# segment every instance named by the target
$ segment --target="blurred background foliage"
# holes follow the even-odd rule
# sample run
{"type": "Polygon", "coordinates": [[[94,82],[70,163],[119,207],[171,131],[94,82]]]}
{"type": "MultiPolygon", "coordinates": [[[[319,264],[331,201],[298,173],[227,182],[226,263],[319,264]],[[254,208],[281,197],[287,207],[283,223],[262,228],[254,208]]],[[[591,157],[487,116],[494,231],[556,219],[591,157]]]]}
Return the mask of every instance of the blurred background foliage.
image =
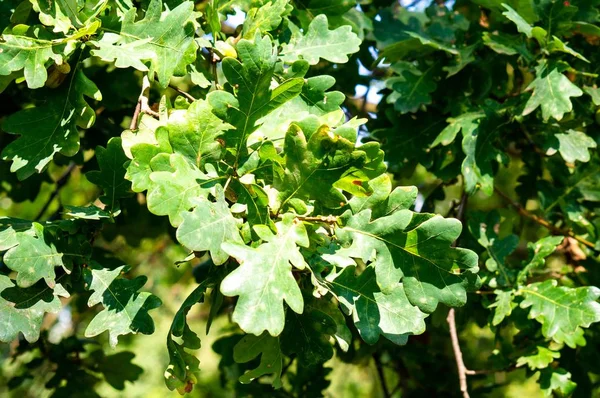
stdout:
{"type": "MultiPolygon", "coordinates": [[[[174,231],[165,217],[157,217],[146,211],[143,194],[121,200],[122,214],[115,224],[105,226],[95,245],[118,255],[125,263],[133,265],[132,275],[146,275],[149,279],[146,288],[164,300],[162,309],[153,313],[157,331],[151,336],[123,336],[117,349],[109,349],[107,336],[100,336],[106,355],[115,355],[122,351],[134,352],[133,366],[126,369],[137,382],[126,383],[120,392],[104,382],[99,382],[95,391],[102,397],[151,397],[178,396],[164,387],[163,374],[168,358],[164,343],[171,321],[180,304],[196,285],[194,272],[200,272],[201,258],[178,266],[188,253],[172,239],[174,231]]],[[[56,157],[48,172],[20,182],[8,171],[8,162],[0,162],[0,215],[28,219],[51,219],[59,217],[64,205],[85,206],[99,196],[98,188],[85,179],[84,172],[98,168],[91,153],[96,145],[104,145],[110,137],[119,136],[128,125],[138,97],[141,74],[131,69],[107,68],[101,63],[86,65],[87,76],[101,87],[104,99],[96,104],[97,122],[82,138],[82,168],[75,168],[64,185],[58,184],[70,160],[56,157]]],[[[382,339],[373,347],[361,345],[346,359],[342,354],[324,365],[332,369],[327,378],[331,384],[324,394],[329,397],[379,397],[383,394],[372,354],[380,351],[384,374],[389,386],[399,386],[413,392],[413,396],[458,396],[455,364],[446,324],[447,308],[440,308],[427,321],[427,330],[423,335],[411,337],[407,346],[398,347],[382,339]]],[[[337,81],[335,88],[348,96],[345,107],[350,114],[371,118],[363,133],[363,139],[370,139],[369,126],[381,125],[381,113],[377,116],[377,104],[390,93],[384,86],[390,69],[371,67],[378,55],[378,46],[401,39],[395,36],[403,23],[411,23],[410,18],[423,18],[430,0],[403,1],[374,0],[359,2],[357,9],[364,9],[367,17],[361,32],[365,39],[360,51],[347,64],[334,65],[323,62],[310,71],[314,74],[331,74],[337,81]],[[392,13],[398,6],[410,11],[402,23],[392,13]]],[[[462,193],[463,179],[435,174],[419,161],[404,163],[393,160],[396,148],[389,142],[387,149],[395,185],[414,185],[419,187],[419,209],[453,217],[462,193]]],[[[237,332],[225,317],[218,318],[209,337],[204,334],[209,307],[205,304],[193,308],[188,318],[202,339],[202,348],[198,351],[202,372],[191,397],[229,397],[240,396],[227,380],[222,379],[223,372],[219,368],[221,358],[212,348],[218,337],[237,332]]],[[[489,314],[485,296],[469,295],[469,305],[456,313],[465,361],[473,369],[488,369],[491,355],[503,344],[487,326],[489,314]]],[[[524,368],[515,371],[476,375],[468,379],[473,396],[498,397],[532,397],[543,396],[535,377],[529,377],[524,368]]],[[[33,358],[31,353],[9,361],[9,352],[18,346],[1,344],[0,349],[0,396],[29,397],[45,397],[52,393],[43,387],[52,376],[52,363],[34,370],[34,379],[25,380],[17,389],[9,390],[9,383],[18,376],[23,365],[33,358]]],[[[502,197],[478,192],[469,198],[469,212],[487,212],[496,209],[503,221],[498,232],[500,238],[519,230],[522,242],[535,241],[548,233],[538,225],[527,221],[505,203],[502,197]]],[[[47,332],[41,340],[50,345],[57,345],[70,335],[82,335],[91,314],[70,312],[88,298],[81,295],[59,313],[44,319],[47,332]]],[[[494,184],[501,192],[513,192],[526,165],[519,156],[512,156],[509,162],[497,165],[494,184]]],[[[13,113],[23,101],[24,91],[13,85],[0,94],[1,116],[13,113]]],[[[567,263],[564,252],[556,252],[547,260],[547,270],[560,272],[567,263]]],[[[183,79],[177,84],[198,98],[204,96],[207,90],[183,79]]],[[[162,90],[153,88],[149,101],[155,104],[163,94],[174,100],[178,93],[169,88],[162,90]]],[[[231,31],[244,20],[244,11],[240,9],[225,22],[231,31]]],[[[479,248],[473,238],[465,234],[461,246],[479,248]]],[[[517,257],[526,257],[526,246],[522,243],[517,250],[517,257]]],[[[598,271],[590,271],[589,279],[598,279],[598,271]]],[[[563,358],[574,354],[574,350],[564,349],[563,358]]],[[[94,351],[94,344],[84,346],[88,353],[94,351]]],[[[7,136],[0,133],[0,147],[7,136]]],[[[393,391],[392,397],[402,396],[400,391],[393,391]]],[[[197,9],[203,9],[203,2],[197,2],[197,9]]],[[[507,329],[505,333],[516,333],[516,329],[507,329]]],[[[453,2],[446,2],[446,7],[453,8],[453,2]]],[[[592,382],[598,382],[597,376],[591,375],[592,382]]],[[[590,356],[597,348],[591,345],[590,356]]],[[[446,119],[436,113],[433,117],[446,119]]]]}

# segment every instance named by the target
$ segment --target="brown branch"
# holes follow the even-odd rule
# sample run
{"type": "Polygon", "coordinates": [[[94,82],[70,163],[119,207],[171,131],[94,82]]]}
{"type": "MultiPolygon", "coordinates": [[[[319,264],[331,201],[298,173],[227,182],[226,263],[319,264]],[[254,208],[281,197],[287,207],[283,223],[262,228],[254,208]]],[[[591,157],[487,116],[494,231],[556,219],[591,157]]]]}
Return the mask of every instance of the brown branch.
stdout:
{"type": "Polygon", "coordinates": [[[196,98],[194,97],[190,94],[171,84],[169,84],[169,88],[173,89],[174,90],[180,94],[185,97],[192,102],[196,101],[196,98]]]}
{"type": "Polygon", "coordinates": [[[517,202],[511,198],[507,195],[496,188],[494,188],[495,192],[497,193],[506,201],[518,211],[518,213],[527,218],[528,218],[547,229],[555,235],[560,235],[570,237],[576,240],[586,246],[596,251],[595,245],[587,240],[576,235],[572,230],[568,229],[563,229],[556,226],[552,224],[546,220],[530,212],[524,208],[517,202]]]}
{"type": "Polygon", "coordinates": [[[460,388],[463,398],[469,398],[467,386],[467,374],[476,374],[471,371],[467,369],[464,363],[462,353],[459,342],[458,337],[456,326],[455,317],[455,309],[451,308],[449,312],[447,317],[452,345],[453,350],[457,366],[460,388]]]}
{"type": "MultiPolygon", "coordinates": [[[[455,319],[455,309],[451,308],[448,314],[447,319],[452,345],[457,367],[460,389],[464,398],[469,398],[467,386],[467,375],[469,371],[464,364],[462,353],[459,342],[458,337],[455,319]]],[[[468,194],[464,191],[463,193],[456,212],[456,218],[463,224],[464,217],[468,200],[468,194]]],[[[458,243],[458,238],[452,245],[452,247],[456,247],[458,243]]]]}
{"type": "Polygon", "coordinates": [[[384,370],[380,359],[378,355],[373,353],[373,357],[375,365],[378,375],[382,390],[384,398],[390,398],[391,396],[385,377],[384,370]]]}
{"type": "Polygon", "coordinates": [[[150,108],[147,94],[150,87],[150,83],[147,75],[144,75],[142,83],[142,87],[141,91],[130,125],[130,130],[137,130],[139,123],[140,114],[143,113],[148,114],[154,117],[158,118],[159,114],[150,108]]]}

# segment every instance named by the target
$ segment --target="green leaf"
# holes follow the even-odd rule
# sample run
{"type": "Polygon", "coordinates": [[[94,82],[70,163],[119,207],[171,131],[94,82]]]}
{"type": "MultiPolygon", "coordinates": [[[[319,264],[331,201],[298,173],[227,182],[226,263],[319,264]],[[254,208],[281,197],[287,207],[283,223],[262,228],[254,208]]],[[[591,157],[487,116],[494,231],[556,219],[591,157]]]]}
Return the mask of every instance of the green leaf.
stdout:
{"type": "Polygon", "coordinates": [[[528,355],[519,357],[515,366],[520,367],[526,364],[531,370],[542,369],[547,368],[554,360],[560,358],[560,353],[541,346],[537,346],[536,349],[537,352],[533,353],[529,353],[528,355]]]}
{"type": "Polygon", "coordinates": [[[519,32],[523,33],[527,35],[527,37],[531,37],[531,32],[532,28],[531,24],[518,14],[513,8],[506,4],[501,5],[508,11],[502,13],[504,16],[515,24],[519,32]]]}
{"type": "Polygon", "coordinates": [[[522,17],[512,8],[505,4],[501,4],[507,11],[503,12],[502,14],[516,25],[518,32],[525,34],[529,38],[535,38],[538,42],[542,43],[544,40],[547,33],[545,30],[539,27],[534,27],[522,17]]]}
{"type": "Polygon", "coordinates": [[[427,315],[418,308],[410,303],[406,295],[404,287],[401,283],[397,283],[390,289],[390,293],[385,293],[380,290],[376,281],[375,273],[373,267],[367,267],[359,276],[355,275],[355,266],[345,267],[339,274],[331,274],[326,279],[331,290],[336,296],[345,310],[352,318],[363,340],[369,344],[375,344],[381,335],[393,342],[400,345],[406,344],[410,334],[418,335],[425,331],[425,324],[424,320],[427,315]]]}
{"type": "Polygon", "coordinates": [[[303,59],[307,61],[312,65],[316,65],[321,58],[328,61],[338,63],[345,63],[349,60],[348,55],[358,52],[361,41],[352,30],[350,26],[345,25],[333,30],[329,30],[327,16],[324,14],[319,14],[313,19],[308,28],[306,34],[302,34],[298,28],[294,26],[290,42],[283,45],[280,57],[285,63],[292,63],[299,59],[303,59]]]}
{"type": "Polygon", "coordinates": [[[372,218],[377,218],[389,215],[399,210],[409,209],[414,203],[417,198],[418,192],[417,187],[396,187],[392,192],[392,182],[389,174],[383,174],[368,182],[372,194],[364,197],[354,196],[348,203],[354,214],[357,214],[362,211],[368,209],[372,210],[372,218]]]}
{"type": "Polygon", "coordinates": [[[162,87],[166,87],[171,77],[177,74],[183,74],[186,66],[194,61],[196,56],[197,45],[194,39],[195,34],[193,2],[189,1],[184,1],[176,7],[167,12],[162,12],[163,7],[162,0],[151,0],[143,19],[135,22],[138,10],[132,7],[125,13],[120,31],[119,30],[120,39],[116,41],[110,36],[97,42],[100,47],[94,54],[110,62],[114,60],[117,67],[133,66],[140,70],[140,64],[148,55],[153,54],[149,59],[151,73],[156,73],[159,82],[162,87]],[[135,48],[135,55],[131,59],[133,50],[135,48]]]}
{"type": "Polygon", "coordinates": [[[15,285],[10,278],[4,275],[0,275],[0,342],[9,343],[17,339],[21,332],[28,342],[32,343],[38,340],[42,322],[45,313],[56,313],[60,311],[62,306],[59,296],[65,297],[69,297],[68,293],[59,283],[52,290],[46,286],[42,286],[32,298],[28,296],[20,297],[10,302],[3,297],[7,289],[14,289],[15,285]],[[39,298],[44,297],[47,292],[50,297],[50,302],[39,298]]]}
{"type": "Polygon", "coordinates": [[[461,170],[465,180],[465,186],[467,193],[471,194],[475,193],[477,189],[481,189],[486,195],[491,196],[494,188],[493,183],[493,174],[492,162],[502,155],[492,146],[493,138],[497,132],[497,128],[493,127],[490,122],[484,124],[480,122],[475,127],[468,132],[463,129],[463,133],[462,148],[465,155],[465,158],[461,166],[461,170]]]}
{"type": "Polygon", "coordinates": [[[475,113],[465,113],[455,118],[450,118],[446,121],[449,123],[430,146],[434,147],[440,144],[446,146],[453,142],[458,134],[462,130],[463,137],[468,136],[479,127],[479,120],[485,116],[482,112],[477,112],[475,113]]]}
{"type": "Polygon", "coordinates": [[[276,181],[274,185],[280,192],[281,210],[293,198],[304,199],[317,199],[325,206],[331,208],[338,208],[346,204],[346,199],[341,190],[357,195],[364,196],[370,194],[367,182],[385,171],[382,153],[377,144],[371,142],[355,149],[354,143],[333,131],[327,126],[323,126],[309,136],[297,124],[292,124],[286,135],[284,147],[285,155],[285,172],[283,178],[276,181]]]}
{"type": "Polygon", "coordinates": [[[556,69],[552,69],[548,74],[545,64],[541,64],[537,69],[536,78],[528,87],[527,90],[533,90],[533,93],[527,102],[523,111],[522,115],[528,115],[541,106],[543,120],[546,121],[551,117],[559,121],[562,119],[564,114],[572,110],[572,105],[570,97],[579,97],[584,93],[565,76],[556,69]]]}
{"type": "MultiPolygon", "coordinates": [[[[287,131],[293,122],[301,123],[317,120],[312,115],[318,116],[319,124],[327,124],[333,127],[339,125],[339,121],[345,119],[340,106],[345,100],[344,94],[338,91],[326,91],[335,84],[335,80],[332,76],[323,75],[306,78],[302,91],[299,96],[292,98],[286,105],[275,110],[257,122],[262,125],[254,132],[251,138],[263,137],[269,139],[275,143],[284,138],[287,131]]],[[[290,69],[294,69],[294,65],[303,64],[308,68],[306,61],[296,61],[290,69]]]]}
{"type": "Polygon", "coordinates": [[[150,176],[154,170],[151,165],[152,160],[160,153],[172,153],[172,149],[169,142],[168,130],[157,125],[154,122],[159,123],[149,116],[144,119],[144,115],[141,120],[140,127],[136,133],[128,130],[122,133],[123,146],[126,154],[133,160],[127,165],[125,178],[133,183],[131,189],[135,192],[142,192],[149,189],[152,185],[150,176]],[[144,123],[144,121],[149,119],[155,121],[150,123],[144,123]]]}
{"type": "Polygon", "coordinates": [[[155,171],[150,174],[151,185],[148,189],[147,201],[149,210],[154,214],[159,215],[168,215],[172,225],[176,227],[180,225],[183,221],[183,214],[197,205],[196,201],[198,197],[207,197],[210,190],[206,185],[210,184],[213,180],[188,161],[183,155],[177,153],[169,155],[169,171],[155,171]]]}
{"type": "Polygon", "coordinates": [[[386,86],[393,89],[394,93],[388,97],[387,101],[394,104],[395,109],[401,113],[414,113],[423,105],[431,104],[432,99],[430,94],[436,90],[437,86],[433,78],[433,68],[429,68],[427,71],[416,74],[410,70],[406,70],[401,73],[401,77],[390,78],[386,82],[386,86]]]}
{"type": "Polygon", "coordinates": [[[584,86],[583,88],[584,92],[588,94],[592,99],[594,105],[596,106],[600,106],[600,88],[588,86],[584,86]]]}
{"type": "Polygon", "coordinates": [[[207,101],[199,100],[192,103],[187,110],[175,111],[169,115],[169,120],[165,127],[169,130],[169,140],[173,151],[181,154],[186,157],[200,169],[207,162],[215,162],[220,159],[223,150],[222,146],[217,139],[226,131],[234,127],[225,123],[214,114],[211,107],[207,101]]]}
{"type": "Polygon", "coordinates": [[[169,354],[169,365],[164,373],[166,386],[171,390],[177,389],[189,392],[197,380],[195,374],[199,372],[199,360],[186,350],[198,350],[201,346],[201,342],[197,334],[190,329],[187,320],[187,316],[190,310],[194,305],[204,302],[206,290],[212,281],[207,279],[194,289],[182,304],[173,319],[167,338],[167,347],[169,354]],[[179,338],[180,343],[173,338],[179,338]]]}
{"type": "Polygon", "coordinates": [[[565,133],[558,133],[554,135],[559,141],[558,150],[565,161],[569,163],[575,163],[575,161],[588,162],[590,159],[590,154],[589,149],[598,147],[594,139],[583,132],[574,130],[569,130],[565,133]]]}
{"type": "Polygon", "coordinates": [[[87,207],[73,206],[64,206],[66,211],[64,214],[70,217],[78,219],[97,220],[106,219],[110,219],[114,216],[116,216],[121,212],[117,211],[113,213],[102,209],[96,206],[92,205],[87,207]]]}
{"type": "Polygon", "coordinates": [[[17,237],[17,234],[14,228],[9,224],[5,225],[3,218],[0,218],[1,223],[0,224],[0,252],[8,250],[14,246],[18,245],[19,241],[17,237]]]}
{"type": "Polygon", "coordinates": [[[126,173],[125,164],[128,159],[123,151],[121,138],[114,137],[109,140],[106,148],[99,146],[96,149],[96,155],[100,170],[88,172],[86,176],[89,181],[101,187],[105,194],[99,199],[112,211],[118,207],[118,199],[127,197],[131,195],[131,183],[124,178],[126,173]]]}
{"type": "Polygon", "coordinates": [[[532,270],[543,267],[545,263],[545,258],[554,252],[557,246],[563,242],[564,238],[563,236],[550,236],[541,239],[535,242],[529,242],[527,246],[529,253],[529,258],[527,263],[518,274],[518,283],[523,284],[530,275],[532,270]]]}
{"type": "MultiPolygon", "coordinates": [[[[76,0],[59,0],[55,1],[45,0],[30,0],[33,6],[34,11],[39,13],[40,22],[45,25],[54,27],[53,31],[56,32],[68,33],[71,28],[79,28],[82,24],[79,18],[79,9],[82,5],[76,0]]],[[[102,6],[103,1],[99,1],[99,6],[102,6]]]]}
{"type": "Polygon", "coordinates": [[[308,294],[304,294],[305,305],[302,314],[297,314],[292,311],[287,311],[285,327],[283,332],[280,338],[282,351],[287,355],[298,355],[298,360],[306,366],[310,366],[322,363],[330,359],[333,355],[333,348],[330,342],[330,337],[336,334],[337,324],[330,314],[322,310],[318,307],[320,301],[324,301],[324,299],[317,299],[308,294]]]}
{"type": "Polygon", "coordinates": [[[43,105],[22,110],[6,118],[2,125],[3,130],[12,134],[20,134],[18,138],[5,147],[1,154],[3,160],[12,160],[11,172],[16,172],[19,179],[23,180],[35,173],[42,173],[57,152],[65,156],[74,156],[79,150],[79,133],[77,127],[90,128],[95,120],[95,113],[85,101],[85,96],[98,100],[102,98],[95,84],[91,81],[76,67],[70,78],[57,89],[48,91],[43,105]]]}
{"type": "Polygon", "coordinates": [[[482,37],[484,44],[497,53],[507,55],[515,55],[519,54],[529,61],[534,60],[533,56],[529,51],[522,37],[498,32],[484,32],[482,37]]]}
{"type": "Polygon", "coordinates": [[[215,190],[215,196],[216,200],[214,203],[207,200],[199,200],[193,211],[182,215],[183,221],[177,230],[177,240],[189,249],[193,251],[209,251],[212,259],[215,265],[223,264],[230,256],[221,248],[224,242],[230,242],[236,244],[244,244],[239,231],[238,223],[231,213],[228,204],[225,200],[224,191],[219,184],[215,190]]]}
{"type": "Polygon", "coordinates": [[[387,216],[372,220],[371,210],[364,210],[359,213],[351,216],[347,213],[344,227],[335,230],[341,244],[350,246],[340,250],[340,254],[359,259],[375,268],[377,283],[383,292],[392,293],[400,280],[411,304],[428,313],[433,312],[440,302],[449,306],[463,306],[466,302],[468,290],[476,288],[479,283],[476,274],[478,270],[476,254],[469,250],[450,247],[451,243],[461,234],[461,223],[454,219],[447,219],[429,214],[420,214],[407,210],[399,210],[387,216]]]}
{"type": "Polygon", "coordinates": [[[156,53],[148,45],[152,40],[152,38],[145,39],[118,45],[118,43],[121,39],[121,35],[114,33],[106,32],[99,41],[89,42],[99,48],[91,51],[92,55],[96,56],[104,61],[112,63],[118,68],[127,68],[131,67],[144,72],[148,71],[148,67],[143,62],[148,61],[155,57],[156,53]]]}
{"type": "Polygon", "coordinates": [[[563,236],[549,236],[539,240],[536,242],[528,242],[528,248],[530,259],[528,263],[528,267],[538,268],[543,266],[545,262],[545,258],[554,252],[557,246],[563,242],[564,238],[563,236]]]}
{"type": "Polygon", "coordinates": [[[579,345],[585,345],[582,328],[587,328],[593,323],[600,321],[600,304],[596,301],[600,296],[600,289],[593,286],[572,288],[557,285],[557,280],[547,280],[547,281],[531,284],[521,288],[520,292],[524,299],[519,306],[523,308],[530,308],[529,317],[536,320],[542,324],[542,333],[546,338],[550,338],[559,343],[564,343],[573,348],[579,345]]]}
{"type": "Polygon", "coordinates": [[[221,287],[221,292],[228,297],[239,296],[232,318],[244,331],[259,336],[265,329],[273,336],[278,336],[284,328],[285,319],[283,302],[285,301],[293,311],[299,314],[303,312],[304,303],[300,289],[292,273],[292,265],[298,269],[304,269],[306,264],[298,246],[308,247],[309,241],[303,224],[295,222],[290,216],[276,224],[278,233],[274,236],[267,227],[257,225],[254,229],[265,242],[256,248],[252,248],[239,243],[225,242],[222,246],[223,250],[240,262],[240,266],[224,278],[221,287]]]}
{"type": "Polygon", "coordinates": [[[400,41],[394,44],[388,46],[382,51],[380,53],[378,61],[385,59],[389,62],[394,62],[410,58],[414,56],[421,56],[429,54],[435,51],[442,51],[451,55],[458,55],[459,51],[442,43],[414,32],[408,31],[405,33],[411,37],[409,39],[400,41]]]}
{"type": "Polygon", "coordinates": [[[489,256],[485,264],[487,269],[495,275],[495,285],[500,286],[508,286],[512,285],[514,277],[514,272],[507,267],[506,258],[517,249],[519,242],[518,236],[511,234],[501,239],[498,235],[495,230],[500,224],[500,218],[497,211],[493,211],[487,214],[485,220],[481,220],[475,217],[469,222],[469,229],[474,238],[476,238],[479,244],[485,248],[489,256]]]}
{"type": "Polygon", "coordinates": [[[245,146],[247,137],[258,128],[257,121],[298,95],[301,91],[304,81],[300,78],[294,78],[285,81],[272,90],[271,86],[277,58],[272,42],[268,36],[262,38],[257,35],[254,42],[243,39],[238,42],[237,49],[240,60],[228,57],[223,60],[223,72],[231,84],[238,86],[236,98],[225,92],[215,93],[207,98],[217,114],[236,128],[227,133],[224,138],[226,145],[236,149],[238,158],[246,152],[245,146]]]}
{"type": "Polygon", "coordinates": [[[114,269],[104,268],[93,261],[84,271],[84,277],[89,290],[93,292],[88,301],[89,308],[101,303],[104,309],[95,316],[85,330],[85,337],[94,337],[106,331],[110,334],[110,346],[115,347],[118,341],[118,336],[133,333],[152,334],[154,330],[154,324],[148,312],[153,309],[157,308],[162,304],[159,298],[150,293],[137,291],[147,282],[147,276],[140,276],[132,280],[128,280],[120,277],[126,266],[120,266],[114,269]]]}
{"type": "Polygon", "coordinates": [[[557,37],[553,35],[551,40],[548,44],[548,49],[551,53],[554,52],[560,52],[569,54],[581,60],[589,63],[590,61],[578,52],[577,52],[570,47],[557,37]]]}
{"type": "Polygon", "coordinates": [[[0,43],[0,75],[5,76],[9,76],[14,72],[23,70],[24,75],[28,88],[33,89],[43,87],[48,77],[46,65],[50,59],[58,64],[62,63],[62,57],[59,55],[64,48],[64,43],[60,40],[52,40],[48,38],[44,31],[40,29],[36,29],[31,33],[24,35],[17,33],[12,34],[8,33],[3,33],[0,43]]]}
{"type": "Polygon", "coordinates": [[[32,286],[42,278],[49,287],[53,288],[55,284],[56,273],[54,268],[58,266],[64,266],[63,257],[63,253],[59,253],[51,236],[44,228],[41,224],[33,223],[32,228],[24,231],[16,232],[15,237],[18,244],[9,249],[4,255],[3,260],[7,267],[17,273],[16,280],[18,286],[23,288],[32,286]]]}
{"type": "Polygon", "coordinates": [[[260,7],[250,9],[243,24],[242,36],[247,39],[253,39],[256,32],[266,33],[275,29],[281,24],[282,19],[288,15],[293,9],[288,0],[274,0],[268,2],[260,7]]]}
{"type": "Polygon", "coordinates": [[[514,299],[513,290],[509,291],[495,290],[493,294],[496,294],[496,301],[487,308],[494,308],[494,313],[492,321],[492,325],[496,326],[500,324],[507,317],[511,315],[512,311],[516,306],[513,300],[514,299]]]}
{"type": "Polygon", "coordinates": [[[575,382],[571,381],[571,373],[562,368],[553,369],[549,368],[540,372],[540,377],[538,381],[545,396],[552,396],[554,391],[558,391],[563,396],[570,396],[578,385],[575,382]]]}
{"type": "Polygon", "coordinates": [[[273,374],[273,379],[272,383],[274,388],[279,388],[282,386],[281,377],[283,362],[283,357],[279,343],[279,338],[273,337],[266,333],[264,333],[259,336],[249,335],[244,336],[234,347],[234,360],[239,363],[247,363],[254,359],[260,355],[260,362],[258,367],[245,373],[239,377],[239,381],[244,384],[248,384],[253,380],[262,376],[273,374]]]}
{"type": "Polygon", "coordinates": [[[312,306],[311,302],[316,301],[320,301],[308,295],[304,295],[305,306],[302,314],[297,314],[292,311],[288,311],[286,315],[285,329],[281,335],[281,349],[287,355],[298,355],[298,360],[302,362],[305,366],[310,366],[325,362],[333,357],[333,347],[329,341],[330,337],[335,334],[337,327],[335,320],[328,314],[312,306]]]}

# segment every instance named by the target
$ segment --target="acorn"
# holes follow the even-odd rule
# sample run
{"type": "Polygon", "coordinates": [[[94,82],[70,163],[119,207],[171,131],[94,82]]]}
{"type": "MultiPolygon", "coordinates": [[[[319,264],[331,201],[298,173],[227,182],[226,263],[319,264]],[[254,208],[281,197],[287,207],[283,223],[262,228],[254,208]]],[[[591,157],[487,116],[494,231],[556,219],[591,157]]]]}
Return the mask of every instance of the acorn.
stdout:
{"type": "Polygon", "coordinates": [[[70,73],[71,69],[69,64],[65,62],[66,63],[60,64],[52,64],[48,70],[48,77],[44,85],[49,88],[56,88],[61,85],[66,78],[69,73],[70,73]]]}

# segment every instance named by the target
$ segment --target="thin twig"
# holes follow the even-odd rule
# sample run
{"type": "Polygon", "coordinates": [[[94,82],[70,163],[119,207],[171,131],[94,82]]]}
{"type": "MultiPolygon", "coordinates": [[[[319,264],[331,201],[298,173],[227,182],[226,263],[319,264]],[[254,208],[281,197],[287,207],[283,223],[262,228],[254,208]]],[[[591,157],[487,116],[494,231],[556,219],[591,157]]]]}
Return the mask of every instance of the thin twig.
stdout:
{"type": "Polygon", "coordinates": [[[463,398],[469,398],[469,395],[467,387],[467,374],[473,371],[468,370],[464,364],[462,353],[459,342],[458,337],[456,326],[455,317],[455,309],[451,308],[448,314],[447,318],[453,350],[457,366],[460,388],[463,398]]]}
{"type": "Polygon", "coordinates": [[[173,89],[174,90],[180,94],[185,97],[192,102],[196,101],[196,98],[194,97],[190,94],[171,84],[169,84],[169,88],[173,89]]]}
{"type": "MultiPolygon", "coordinates": [[[[451,308],[448,314],[447,318],[453,350],[457,366],[460,388],[461,393],[462,391],[463,398],[469,398],[467,386],[467,375],[469,371],[464,364],[462,353],[459,342],[458,337],[455,319],[455,309],[451,308]]],[[[456,212],[456,218],[463,224],[468,198],[468,194],[464,191],[463,193],[456,212]]],[[[456,247],[458,244],[458,239],[452,243],[452,247],[456,247]]]]}
{"type": "Polygon", "coordinates": [[[130,125],[130,130],[137,130],[139,122],[140,114],[143,113],[148,114],[154,117],[158,118],[159,114],[151,109],[149,105],[148,93],[150,88],[150,83],[147,75],[144,75],[142,83],[142,87],[141,91],[130,125]]]}
{"type": "Polygon", "coordinates": [[[547,229],[552,233],[556,235],[568,236],[576,240],[586,246],[596,251],[595,245],[587,240],[576,235],[572,230],[568,229],[563,229],[556,226],[552,224],[546,220],[530,212],[524,208],[517,202],[504,193],[499,190],[495,187],[495,192],[497,193],[506,201],[518,211],[518,213],[527,218],[528,218],[547,229]]]}
{"type": "Polygon", "coordinates": [[[384,398],[390,398],[391,396],[387,384],[385,377],[384,371],[379,356],[373,353],[373,357],[375,365],[379,378],[384,398]]]}
{"type": "MultiPolygon", "coordinates": [[[[295,218],[302,221],[313,222],[322,222],[326,223],[333,224],[337,223],[338,219],[337,217],[332,215],[326,216],[304,216],[296,215],[295,218]]],[[[278,215],[278,218],[283,218],[283,215],[278,215]]]]}
{"type": "Polygon", "coordinates": [[[56,182],[55,188],[41,210],[40,211],[35,219],[37,221],[39,221],[58,194],[61,188],[67,183],[70,176],[73,170],[75,169],[76,165],[75,163],[71,162],[68,167],[59,178],[56,182]]]}

